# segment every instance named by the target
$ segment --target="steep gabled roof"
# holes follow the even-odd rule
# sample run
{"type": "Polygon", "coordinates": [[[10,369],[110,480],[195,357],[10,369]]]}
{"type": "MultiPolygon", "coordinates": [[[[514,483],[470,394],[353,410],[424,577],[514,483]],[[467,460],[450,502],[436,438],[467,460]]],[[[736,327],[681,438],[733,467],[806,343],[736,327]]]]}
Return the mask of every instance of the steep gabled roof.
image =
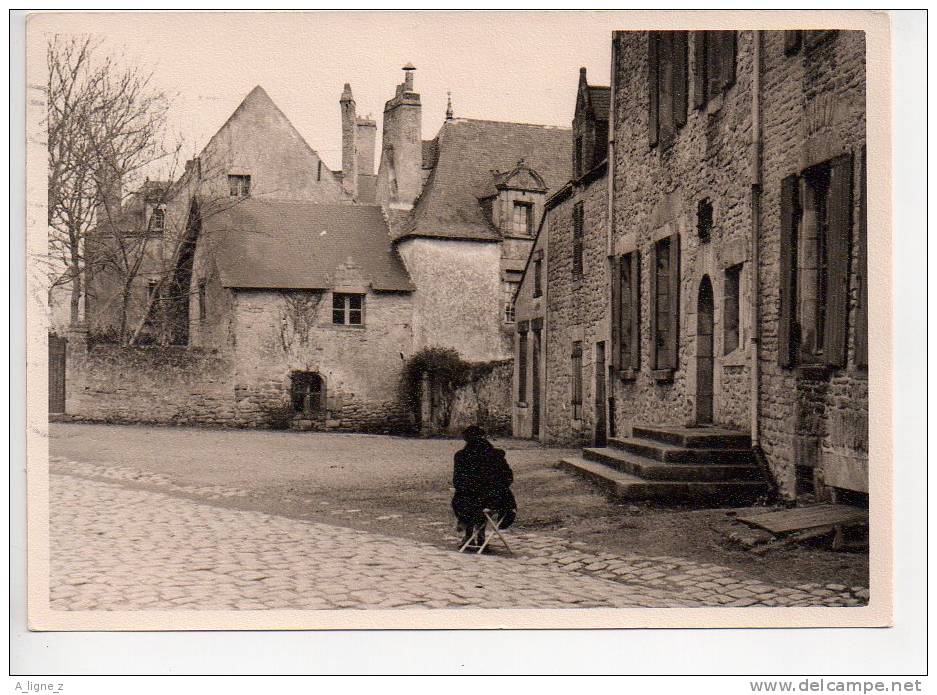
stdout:
{"type": "MultiPolygon", "coordinates": [[[[500,233],[491,226],[478,199],[491,193],[494,171],[512,171],[521,158],[543,179],[549,192],[559,189],[567,180],[572,145],[571,130],[564,128],[517,123],[458,118],[445,122],[435,140],[435,165],[410,216],[409,224],[396,226],[394,237],[398,239],[411,236],[475,240],[500,240],[500,233]]],[[[424,142],[424,155],[430,150],[424,142]]]]}
{"type": "Polygon", "coordinates": [[[339,266],[347,265],[349,258],[372,289],[380,291],[412,291],[414,287],[402,262],[392,244],[380,207],[343,204],[323,204],[298,201],[279,201],[249,199],[204,219],[201,235],[214,248],[223,287],[249,289],[330,289],[339,266]]]}

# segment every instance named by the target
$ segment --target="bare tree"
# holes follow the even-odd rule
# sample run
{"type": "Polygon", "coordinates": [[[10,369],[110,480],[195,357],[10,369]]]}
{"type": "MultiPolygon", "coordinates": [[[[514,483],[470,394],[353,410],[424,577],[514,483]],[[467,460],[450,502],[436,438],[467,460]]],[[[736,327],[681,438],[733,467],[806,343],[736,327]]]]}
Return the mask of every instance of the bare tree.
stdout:
{"type": "MultiPolygon", "coordinates": [[[[165,124],[169,101],[165,94],[152,85],[151,75],[133,63],[104,53],[100,43],[88,37],[68,37],[54,36],[47,45],[48,161],[48,213],[50,262],[57,267],[50,279],[50,290],[65,284],[71,288],[70,323],[78,325],[84,275],[96,261],[86,256],[86,242],[93,229],[109,234],[120,233],[123,190],[146,169],[166,156],[165,124]]],[[[134,264],[128,257],[128,268],[134,264]]]]}

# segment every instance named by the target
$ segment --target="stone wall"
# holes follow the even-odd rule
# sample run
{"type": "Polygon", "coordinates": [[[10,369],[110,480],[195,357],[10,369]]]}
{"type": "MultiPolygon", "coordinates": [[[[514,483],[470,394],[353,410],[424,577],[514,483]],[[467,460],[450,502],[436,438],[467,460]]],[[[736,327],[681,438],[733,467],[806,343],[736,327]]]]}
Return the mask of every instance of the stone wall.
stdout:
{"type": "Polygon", "coordinates": [[[265,427],[290,417],[291,376],[295,372],[317,372],[324,382],[325,402],[317,427],[337,430],[405,433],[412,428],[412,416],[400,401],[399,383],[402,367],[410,349],[411,308],[408,294],[370,293],[366,296],[364,326],[336,326],[331,323],[331,293],[321,292],[242,291],[232,294],[230,319],[236,340],[225,350],[190,348],[127,348],[100,344],[85,350],[80,341],[69,340],[66,413],[76,419],[101,421],[265,427]]]}
{"type": "Polygon", "coordinates": [[[81,420],[128,423],[191,424],[238,426],[250,424],[239,415],[233,396],[234,390],[231,358],[221,354],[178,347],[155,347],[131,348],[112,345],[90,345],[71,336],[67,356],[66,394],[66,414],[74,419],[81,420]]]}
{"type": "Polygon", "coordinates": [[[548,251],[545,271],[546,329],[544,336],[543,358],[545,365],[543,420],[543,441],[554,443],[591,443],[595,425],[595,386],[597,378],[606,379],[605,374],[595,374],[596,342],[606,341],[606,355],[611,354],[607,344],[608,330],[609,285],[607,261],[607,178],[601,176],[574,184],[570,195],[547,211],[546,227],[548,251]],[[579,276],[573,274],[573,208],[580,201],[583,205],[584,223],[583,274],[579,276]],[[582,409],[580,418],[574,418],[572,403],[572,345],[576,341],[582,342],[582,409]]]}
{"type": "Polygon", "coordinates": [[[456,436],[460,435],[465,428],[474,424],[481,426],[490,436],[511,434],[511,389],[513,373],[513,360],[506,360],[475,366],[472,371],[470,382],[456,391],[452,396],[446,433],[456,436]]]}
{"type": "Polygon", "coordinates": [[[761,223],[761,420],[762,444],[778,479],[790,495],[794,489],[795,464],[813,468],[817,483],[861,491],[868,491],[868,369],[856,365],[855,353],[859,279],[858,275],[860,206],[860,152],[865,142],[865,38],[862,32],[838,31],[813,45],[805,45],[794,55],[785,55],[783,32],[764,32],[763,90],[768,97],[763,102],[764,176],[761,223]],[[778,366],[779,267],[780,257],[780,190],[782,178],[843,153],[853,154],[853,199],[846,368],[817,372],[778,366]]]}

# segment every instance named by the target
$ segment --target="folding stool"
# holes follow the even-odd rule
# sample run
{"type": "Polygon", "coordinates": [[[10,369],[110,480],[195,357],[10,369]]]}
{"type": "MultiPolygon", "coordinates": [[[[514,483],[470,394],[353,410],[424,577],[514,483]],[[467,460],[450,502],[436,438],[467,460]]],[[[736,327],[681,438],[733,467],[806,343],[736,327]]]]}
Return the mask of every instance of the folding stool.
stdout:
{"type": "MultiPolygon", "coordinates": [[[[476,554],[481,554],[492,540],[493,536],[492,534],[496,534],[510,555],[514,554],[501,532],[500,526],[501,518],[492,510],[485,508],[483,512],[486,521],[484,525],[485,533],[485,542],[477,549],[476,554]]],[[[459,549],[460,553],[465,551],[478,537],[479,527],[473,529],[472,534],[459,549]]]]}

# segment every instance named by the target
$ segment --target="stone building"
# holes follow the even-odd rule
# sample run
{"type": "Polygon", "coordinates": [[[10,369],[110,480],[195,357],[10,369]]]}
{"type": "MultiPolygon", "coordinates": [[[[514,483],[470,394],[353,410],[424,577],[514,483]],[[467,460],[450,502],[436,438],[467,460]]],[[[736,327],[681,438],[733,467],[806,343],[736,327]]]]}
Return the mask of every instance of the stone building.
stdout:
{"type": "Polygon", "coordinates": [[[594,398],[604,399],[602,384],[582,379],[593,359],[603,360],[604,338],[607,328],[605,301],[608,284],[605,236],[608,202],[607,163],[609,87],[588,85],[585,67],[581,69],[572,132],[573,156],[568,166],[569,181],[546,201],[544,218],[515,298],[515,400],[513,422],[515,435],[550,441],[577,441],[594,427],[595,414],[605,415],[605,408],[595,409],[594,398]],[[592,398],[593,407],[583,407],[592,398]]]}
{"type": "MultiPolygon", "coordinates": [[[[568,242],[559,226],[561,205],[548,203],[544,331],[547,392],[540,434],[544,441],[603,445],[610,434],[624,454],[593,449],[591,458],[612,460],[635,475],[661,475],[661,469],[633,454],[650,452],[664,463],[682,455],[702,461],[703,454],[673,446],[707,438],[726,446],[742,446],[763,456],[783,496],[811,492],[862,501],[868,489],[868,397],[865,265],[865,35],[847,31],[743,32],[615,32],[612,43],[613,67],[608,151],[610,200],[605,217],[594,204],[596,224],[584,224],[582,245],[568,242]],[[596,261],[580,285],[576,277],[579,254],[596,261]]],[[[726,452],[707,453],[707,461],[726,460],[726,452]]],[[[690,469],[681,469],[683,490],[690,469]]],[[[724,480],[741,490],[741,480],[724,480]]]]}
{"type": "Polygon", "coordinates": [[[478,362],[511,358],[514,322],[512,299],[542,215],[546,198],[566,181],[572,143],[566,128],[452,117],[451,103],[445,122],[432,140],[422,140],[420,95],[414,91],[414,67],[406,66],[404,79],[384,109],[382,150],[376,193],[388,216],[395,245],[414,281],[414,349],[434,345],[456,348],[465,360],[478,362]]]}
{"type": "MultiPolygon", "coordinates": [[[[510,361],[513,331],[513,295],[548,194],[563,184],[572,146],[566,129],[453,118],[450,105],[446,122],[433,141],[422,141],[420,97],[413,89],[413,67],[405,67],[405,79],[385,106],[380,170],[374,174],[376,123],[358,116],[350,85],[346,84],[339,100],[342,128],[342,171],[331,172],[259,86],[253,90],[159,200],[141,213],[125,205],[119,233],[128,239],[145,227],[154,232],[148,258],[134,280],[132,308],[119,332],[132,335],[133,345],[167,344],[189,353],[181,376],[163,393],[154,377],[135,373],[152,357],[138,355],[123,365],[118,350],[99,351],[104,363],[87,354],[72,362],[87,369],[69,379],[69,412],[83,417],[146,420],[148,404],[135,398],[111,399],[111,393],[135,394],[152,401],[155,392],[164,408],[149,408],[155,421],[258,425],[289,419],[295,427],[395,431],[413,423],[400,398],[400,380],[406,359],[425,346],[455,347],[463,358],[476,363],[510,361]]],[[[482,406],[459,396],[459,416],[471,417],[474,406],[502,424],[509,419],[507,377],[511,367],[501,364],[474,397],[488,399],[482,406]]],[[[100,299],[91,310],[100,328],[113,321],[100,299]]],[[[117,277],[100,274],[98,298],[114,292],[117,277]]]]}

